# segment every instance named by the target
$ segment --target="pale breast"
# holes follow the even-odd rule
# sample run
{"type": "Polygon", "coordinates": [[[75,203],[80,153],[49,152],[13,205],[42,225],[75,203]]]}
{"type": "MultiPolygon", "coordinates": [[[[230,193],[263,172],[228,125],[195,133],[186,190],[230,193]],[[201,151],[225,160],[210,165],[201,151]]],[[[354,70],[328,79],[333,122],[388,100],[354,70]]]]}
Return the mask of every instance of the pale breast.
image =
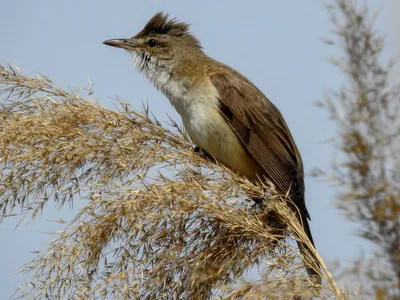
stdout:
{"type": "Polygon", "coordinates": [[[185,129],[195,144],[214,157],[226,166],[245,176],[251,180],[255,180],[262,174],[262,170],[245,148],[231,127],[220,113],[218,106],[218,92],[214,86],[210,81],[198,82],[191,84],[185,79],[175,80],[167,69],[163,68],[154,63],[154,69],[149,68],[146,75],[153,83],[153,84],[167,96],[174,107],[181,116],[185,129]]]}
{"type": "Polygon", "coordinates": [[[217,109],[198,105],[193,107],[194,111],[192,114],[193,118],[184,120],[184,125],[193,142],[208,153],[212,155],[223,164],[228,167],[245,176],[251,180],[255,180],[258,176],[262,174],[262,170],[245,148],[235,133],[230,126],[222,116],[217,109]]]}
{"type": "Polygon", "coordinates": [[[245,176],[251,180],[255,180],[262,174],[262,170],[246,149],[224,117],[221,114],[218,107],[218,101],[217,94],[213,92],[210,93],[204,92],[199,95],[198,91],[194,90],[193,94],[187,93],[189,98],[184,101],[185,105],[178,105],[177,110],[181,115],[186,130],[194,143],[220,161],[221,163],[245,176]]]}

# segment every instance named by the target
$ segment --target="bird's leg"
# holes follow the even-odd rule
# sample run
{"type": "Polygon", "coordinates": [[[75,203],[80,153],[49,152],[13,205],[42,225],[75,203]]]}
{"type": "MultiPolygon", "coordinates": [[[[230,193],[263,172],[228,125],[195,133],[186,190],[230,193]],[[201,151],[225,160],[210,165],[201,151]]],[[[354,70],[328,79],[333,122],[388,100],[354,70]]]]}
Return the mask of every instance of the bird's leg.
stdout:
{"type": "Polygon", "coordinates": [[[195,153],[197,153],[204,158],[211,161],[214,161],[214,158],[208,153],[199,147],[197,146],[196,145],[193,149],[195,153]]]}
{"type": "Polygon", "coordinates": [[[197,146],[196,145],[193,149],[195,153],[200,153],[201,152],[201,148],[197,146]]]}

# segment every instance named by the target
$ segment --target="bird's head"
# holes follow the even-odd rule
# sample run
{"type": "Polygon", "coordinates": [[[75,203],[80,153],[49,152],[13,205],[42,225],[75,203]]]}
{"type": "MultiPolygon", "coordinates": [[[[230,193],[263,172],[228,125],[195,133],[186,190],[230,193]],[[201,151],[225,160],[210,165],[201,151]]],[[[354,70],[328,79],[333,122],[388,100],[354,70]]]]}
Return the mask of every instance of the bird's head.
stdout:
{"type": "Polygon", "coordinates": [[[180,60],[185,57],[203,52],[199,41],[195,36],[190,33],[188,24],[173,19],[169,19],[168,15],[161,12],[153,16],[139,33],[130,38],[118,39],[112,39],[102,42],[107,45],[124,49],[132,53],[135,57],[138,68],[142,70],[148,69],[150,64],[164,65],[173,63],[180,60]]]}

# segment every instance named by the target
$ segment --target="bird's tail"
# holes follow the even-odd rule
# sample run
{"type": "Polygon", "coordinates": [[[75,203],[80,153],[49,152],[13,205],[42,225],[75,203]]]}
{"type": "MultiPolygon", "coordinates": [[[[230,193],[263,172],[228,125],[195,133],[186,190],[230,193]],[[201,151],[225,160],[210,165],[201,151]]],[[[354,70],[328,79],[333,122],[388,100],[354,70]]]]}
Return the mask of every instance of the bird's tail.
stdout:
{"type": "MultiPolygon", "coordinates": [[[[297,243],[305,265],[307,272],[309,276],[316,284],[320,284],[322,281],[321,277],[317,270],[321,269],[320,268],[319,259],[315,254],[315,246],[311,231],[307,217],[308,213],[302,213],[298,210],[296,206],[290,207],[295,211],[298,218],[303,227],[303,229],[312,245],[311,249],[307,244],[303,242],[301,238],[297,236],[297,243]]],[[[279,221],[280,219],[279,214],[276,214],[272,211],[271,211],[266,221],[270,227],[276,228],[277,235],[284,236],[282,232],[287,229],[287,225],[285,225],[279,221]]],[[[258,204],[262,203],[262,199],[258,198],[252,198],[252,200],[258,204]]]]}
{"type": "Polygon", "coordinates": [[[310,248],[307,244],[298,239],[297,243],[305,264],[307,272],[309,276],[315,283],[320,284],[322,279],[320,275],[317,271],[317,269],[320,269],[319,259],[315,254],[315,246],[307,218],[305,216],[301,218],[302,225],[305,232],[314,249],[310,248]]]}

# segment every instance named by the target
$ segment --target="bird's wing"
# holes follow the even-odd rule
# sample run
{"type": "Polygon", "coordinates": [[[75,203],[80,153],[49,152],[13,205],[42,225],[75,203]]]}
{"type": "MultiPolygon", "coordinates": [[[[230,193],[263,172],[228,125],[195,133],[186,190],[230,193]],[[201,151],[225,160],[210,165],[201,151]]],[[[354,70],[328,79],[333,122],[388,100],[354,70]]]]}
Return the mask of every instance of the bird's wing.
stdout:
{"type": "MultiPolygon", "coordinates": [[[[265,176],[275,185],[278,191],[284,194],[288,192],[296,208],[292,207],[299,218],[310,241],[314,245],[311,231],[307,219],[310,219],[304,200],[304,174],[301,156],[290,132],[279,110],[247,79],[232,69],[229,74],[222,72],[221,69],[211,73],[211,81],[219,93],[219,103],[221,114],[225,117],[249,152],[265,172],[265,176]]],[[[319,266],[318,260],[314,255],[313,250],[298,241],[299,248],[302,254],[307,253],[313,257],[317,267],[305,266],[310,277],[320,283],[321,278],[317,270],[319,266]]]]}
{"type": "Polygon", "coordinates": [[[305,217],[310,218],[305,205],[304,196],[304,188],[303,167],[301,157],[293,138],[279,110],[247,79],[233,70],[228,74],[220,71],[212,73],[210,78],[212,83],[219,93],[219,97],[220,111],[228,121],[235,131],[249,152],[265,172],[265,176],[274,184],[279,192],[286,194],[289,190],[289,194],[301,213],[302,219],[305,217]]]}

